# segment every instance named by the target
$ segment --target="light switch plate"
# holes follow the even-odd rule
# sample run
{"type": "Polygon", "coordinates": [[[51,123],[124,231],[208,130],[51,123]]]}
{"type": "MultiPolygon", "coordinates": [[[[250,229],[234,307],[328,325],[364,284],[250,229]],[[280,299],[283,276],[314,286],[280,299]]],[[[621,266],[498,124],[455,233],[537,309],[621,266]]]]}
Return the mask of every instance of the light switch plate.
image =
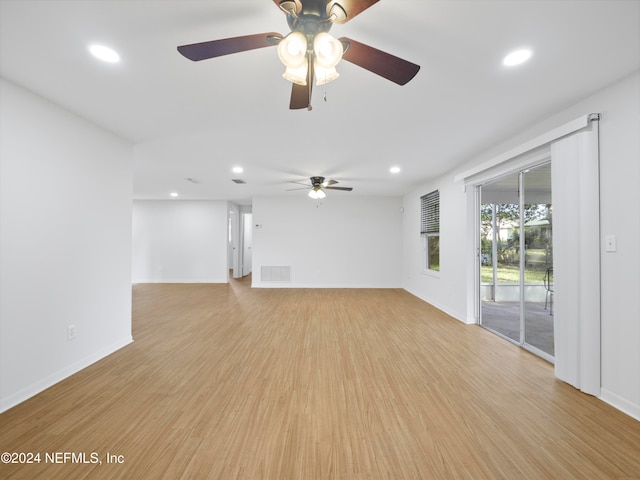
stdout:
{"type": "Polygon", "coordinates": [[[608,252],[615,252],[617,251],[617,247],[616,236],[614,235],[607,235],[605,238],[605,251],[608,252]]]}

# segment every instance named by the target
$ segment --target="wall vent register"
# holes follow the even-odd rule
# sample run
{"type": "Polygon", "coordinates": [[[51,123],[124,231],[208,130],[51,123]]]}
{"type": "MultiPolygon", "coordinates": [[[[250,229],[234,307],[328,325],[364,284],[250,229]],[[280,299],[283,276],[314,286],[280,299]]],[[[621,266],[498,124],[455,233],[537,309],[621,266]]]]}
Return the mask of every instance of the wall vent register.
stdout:
{"type": "Polygon", "coordinates": [[[266,282],[289,282],[291,279],[291,266],[261,266],[261,281],[266,282]]]}

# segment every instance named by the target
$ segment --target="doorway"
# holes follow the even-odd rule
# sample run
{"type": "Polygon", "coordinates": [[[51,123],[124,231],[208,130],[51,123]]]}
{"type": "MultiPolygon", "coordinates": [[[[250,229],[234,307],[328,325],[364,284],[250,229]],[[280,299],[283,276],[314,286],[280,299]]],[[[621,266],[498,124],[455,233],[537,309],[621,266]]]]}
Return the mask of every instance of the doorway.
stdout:
{"type": "Polygon", "coordinates": [[[554,334],[553,311],[554,296],[553,283],[553,212],[551,174],[551,163],[546,163],[490,180],[479,187],[479,232],[480,260],[479,276],[480,296],[480,324],[485,328],[553,363],[554,359],[554,334]]]}
{"type": "Polygon", "coordinates": [[[251,211],[245,211],[240,207],[230,203],[228,218],[228,258],[229,278],[233,278],[238,279],[252,274],[252,215],[251,211]]]}

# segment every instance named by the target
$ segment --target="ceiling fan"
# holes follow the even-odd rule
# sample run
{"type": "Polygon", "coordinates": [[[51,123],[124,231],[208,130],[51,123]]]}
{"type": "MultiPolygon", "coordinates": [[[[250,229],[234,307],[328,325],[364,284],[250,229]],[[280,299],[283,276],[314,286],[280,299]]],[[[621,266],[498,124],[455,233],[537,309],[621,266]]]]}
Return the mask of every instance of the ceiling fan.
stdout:
{"type": "Polygon", "coordinates": [[[306,186],[302,188],[289,189],[288,191],[304,189],[310,189],[308,196],[314,199],[321,199],[326,197],[324,190],[333,190],[352,191],[353,187],[340,187],[332,186],[340,182],[333,180],[325,180],[325,177],[319,176],[312,176],[310,179],[310,184],[299,182],[291,182],[306,186]]]}
{"type": "Polygon", "coordinates": [[[339,61],[343,59],[381,76],[399,85],[405,85],[419,72],[420,66],[346,37],[336,39],[328,33],[334,23],[344,24],[380,0],[272,0],[286,15],[291,32],[285,36],[272,32],[230,38],[179,46],[178,51],[192,62],[270,46],[278,46],[278,56],[287,69],[282,76],[293,83],[289,109],[311,109],[312,86],[314,77],[318,86],[336,79],[339,75],[335,68],[339,61]]]}

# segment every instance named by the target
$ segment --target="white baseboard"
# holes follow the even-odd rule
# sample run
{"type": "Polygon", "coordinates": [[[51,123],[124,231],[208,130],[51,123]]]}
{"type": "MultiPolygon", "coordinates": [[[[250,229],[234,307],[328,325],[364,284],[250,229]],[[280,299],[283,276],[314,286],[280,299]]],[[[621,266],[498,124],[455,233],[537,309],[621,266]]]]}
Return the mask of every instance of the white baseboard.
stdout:
{"type": "Polygon", "coordinates": [[[602,387],[600,398],[601,400],[637,420],[640,421],[640,405],[634,404],[623,398],[603,388],[602,387]]]}
{"type": "Polygon", "coordinates": [[[164,278],[160,279],[156,278],[138,278],[132,281],[132,285],[143,284],[216,284],[229,283],[227,278],[222,279],[218,278],[194,278],[190,279],[178,278],[164,278]]]}
{"type": "Polygon", "coordinates": [[[401,289],[401,286],[394,284],[314,284],[310,284],[274,281],[264,282],[257,281],[251,284],[252,288],[286,288],[329,289],[333,288],[346,289],[401,289]]]}
{"type": "MultiPolygon", "coordinates": [[[[404,290],[440,310],[446,314],[466,324],[469,324],[465,314],[451,310],[435,301],[423,295],[421,295],[406,288],[404,290]]],[[[471,323],[475,324],[475,321],[471,322],[471,323]]]]}
{"type": "Polygon", "coordinates": [[[133,342],[133,338],[129,336],[94,353],[60,370],[5,398],[0,399],[0,413],[4,412],[32,397],[70,376],[78,372],[129,344],[133,342]]]}

